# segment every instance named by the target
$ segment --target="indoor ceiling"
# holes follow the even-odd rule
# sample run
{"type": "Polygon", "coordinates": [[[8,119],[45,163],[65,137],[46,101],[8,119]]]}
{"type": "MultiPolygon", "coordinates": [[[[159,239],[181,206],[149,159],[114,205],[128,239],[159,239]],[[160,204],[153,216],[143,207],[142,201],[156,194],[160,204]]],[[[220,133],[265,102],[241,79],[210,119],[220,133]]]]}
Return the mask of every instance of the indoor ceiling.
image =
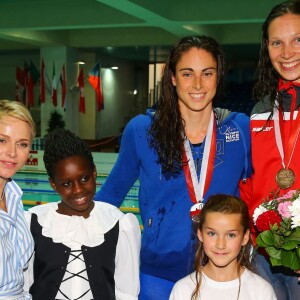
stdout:
{"type": "Polygon", "coordinates": [[[205,34],[213,37],[226,48],[231,50],[231,55],[250,55],[258,49],[261,24],[272,7],[283,1],[266,0],[129,0],[0,0],[0,53],[7,53],[39,51],[40,47],[59,46],[75,47],[79,49],[90,50],[134,60],[135,59],[151,62],[156,61],[164,61],[169,48],[181,36],[205,34]]]}

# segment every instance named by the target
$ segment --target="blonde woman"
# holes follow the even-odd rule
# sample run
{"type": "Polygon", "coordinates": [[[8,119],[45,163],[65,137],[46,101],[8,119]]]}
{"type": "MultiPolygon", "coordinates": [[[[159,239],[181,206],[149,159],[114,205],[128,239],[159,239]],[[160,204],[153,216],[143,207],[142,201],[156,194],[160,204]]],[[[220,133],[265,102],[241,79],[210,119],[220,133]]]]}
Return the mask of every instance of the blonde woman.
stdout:
{"type": "Polygon", "coordinates": [[[28,157],[32,141],[35,135],[35,125],[29,112],[25,106],[18,102],[6,100],[0,100],[0,299],[19,300],[31,299],[31,296],[23,290],[24,280],[23,272],[27,267],[27,263],[33,251],[33,240],[24,218],[24,210],[21,200],[22,192],[20,188],[12,179],[13,175],[24,165],[28,157]]]}

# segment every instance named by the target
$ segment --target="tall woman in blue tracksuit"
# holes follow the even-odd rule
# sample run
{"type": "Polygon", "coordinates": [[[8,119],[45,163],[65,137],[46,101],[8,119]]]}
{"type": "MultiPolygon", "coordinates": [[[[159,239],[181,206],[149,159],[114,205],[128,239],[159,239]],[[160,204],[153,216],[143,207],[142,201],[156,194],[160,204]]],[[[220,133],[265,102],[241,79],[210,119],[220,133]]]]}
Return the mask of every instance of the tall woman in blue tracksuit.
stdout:
{"type": "Polygon", "coordinates": [[[171,49],[163,72],[161,96],[157,110],[148,110],[146,114],[137,116],[130,121],[124,131],[118,160],[105,183],[96,195],[96,200],[100,200],[120,206],[130,188],[138,178],[140,182],[139,197],[139,206],[144,228],[141,253],[141,290],[139,298],[145,300],[151,299],[162,300],[168,299],[171,290],[175,282],[192,271],[195,238],[192,232],[192,219],[196,217],[202,205],[210,194],[225,193],[240,196],[240,187],[251,172],[249,130],[249,119],[246,115],[213,108],[213,104],[219,95],[224,73],[224,62],[220,47],[214,39],[204,36],[189,36],[179,40],[171,49]]]}

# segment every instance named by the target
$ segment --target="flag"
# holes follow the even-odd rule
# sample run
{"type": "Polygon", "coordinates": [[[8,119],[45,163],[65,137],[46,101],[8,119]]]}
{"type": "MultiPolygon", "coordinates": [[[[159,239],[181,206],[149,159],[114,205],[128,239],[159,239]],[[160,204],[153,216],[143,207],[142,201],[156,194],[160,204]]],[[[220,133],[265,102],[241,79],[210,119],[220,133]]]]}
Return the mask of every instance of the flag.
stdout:
{"type": "Polygon", "coordinates": [[[44,71],[45,67],[43,59],[42,58],[41,65],[41,72],[40,89],[40,97],[41,103],[45,103],[45,80],[44,71]]]}
{"type": "Polygon", "coordinates": [[[28,79],[28,73],[29,67],[26,61],[24,63],[24,83],[23,98],[23,102],[27,107],[27,95],[28,79]]]}
{"type": "Polygon", "coordinates": [[[55,74],[55,64],[53,61],[53,67],[52,84],[52,94],[51,99],[52,97],[53,104],[56,108],[57,104],[57,86],[55,74]]]}
{"type": "Polygon", "coordinates": [[[78,83],[80,90],[80,95],[79,108],[79,112],[85,113],[85,104],[84,87],[84,80],[83,69],[81,69],[78,77],[78,83]]]}
{"type": "Polygon", "coordinates": [[[29,70],[29,72],[30,74],[34,85],[37,84],[40,79],[40,73],[38,69],[36,67],[32,61],[30,61],[29,70]]]}
{"type": "Polygon", "coordinates": [[[29,65],[28,72],[28,80],[27,84],[28,88],[28,107],[30,107],[34,106],[34,90],[33,92],[34,87],[39,80],[40,78],[40,74],[36,67],[35,66],[31,60],[29,65]]]}
{"type": "Polygon", "coordinates": [[[25,74],[23,70],[18,67],[16,67],[16,101],[23,101],[23,93],[25,82],[25,74]]]}
{"type": "Polygon", "coordinates": [[[33,88],[34,86],[32,78],[30,73],[28,73],[27,91],[28,93],[28,107],[32,107],[34,104],[34,99],[33,88]]]}
{"type": "Polygon", "coordinates": [[[65,65],[63,65],[62,69],[62,73],[60,77],[60,80],[62,92],[62,107],[65,108],[66,92],[66,80],[65,65]]]}
{"type": "Polygon", "coordinates": [[[91,85],[94,89],[96,93],[97,101],[97,110],[100,111],[104,108],[104,102],[103,95],[101,90],[101,86],[100,67],[100,62],[97,62],[96,64],[88,74],[89,75],[88,80],[91,85]]]}

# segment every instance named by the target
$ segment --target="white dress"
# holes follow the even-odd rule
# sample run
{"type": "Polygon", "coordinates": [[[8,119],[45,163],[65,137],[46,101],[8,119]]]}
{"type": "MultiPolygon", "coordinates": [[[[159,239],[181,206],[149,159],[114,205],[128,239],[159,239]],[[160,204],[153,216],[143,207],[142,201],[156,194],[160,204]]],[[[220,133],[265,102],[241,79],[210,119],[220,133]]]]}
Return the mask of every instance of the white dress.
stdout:
{"type": "MultiPolygon", "coordinates": [[[[241,276],[241,282],[239,300],[277,300],[275,293],[271,285],[261,277],[246,269],[245,269],[241,276]]],[[[202,272],[202,282],[200,290],[200,300],[212,300],[216,299],[229,300],[236,300],[237,298],[239,287],[239,279],[225,282],[218,282],[211,279],[202,272]]],[[[195,272],[179,280],[173,287],[169,300],[191,300],[191,296],[196,286],[195,272]]]]}
{"type": "MultiPolygon", "coordinates": [[[[104,242],[104,234],[114,227],[119,220],[119,235],[116,249],[115,268],[115,275],[114,273],[116,299],[132,300],[138,298],[139,290],[139,262],[140,242],[141,236],[138,219],[132,214],[124,214],[117,208],[109,204],[97,201],[88,219],[78,216],[69,216],[57,213],[58,203],[51,203],[38,206],[32,208],[25,214],[30,225],[32,213],[36,214],[38,222],[42,227],[42,235],[46,237],[52,238],[54,243],[61,243],[70,248],[71,252],[69,258],[69,262],[57,295],[56,299],[73,299],[88,300],[93,299],[87,274],[85,262],[81,250],[81,246],[94,247],[100,245],[104,242]]],[[[28,289],[33,282],[33,257],[31,261],[29,270],[26,276],[26,285],[28,289]]]]}

